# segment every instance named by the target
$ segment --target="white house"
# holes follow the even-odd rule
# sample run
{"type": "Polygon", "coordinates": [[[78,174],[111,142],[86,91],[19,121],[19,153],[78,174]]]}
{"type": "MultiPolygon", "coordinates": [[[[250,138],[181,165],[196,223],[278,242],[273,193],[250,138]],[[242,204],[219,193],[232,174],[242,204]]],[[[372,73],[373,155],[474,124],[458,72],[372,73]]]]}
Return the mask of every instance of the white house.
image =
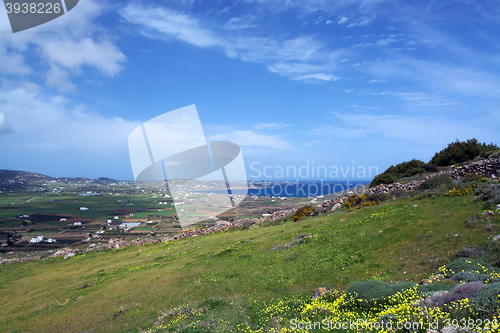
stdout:
{"type": "Polygon", "coordinates": [[[108,224],[113,222],[112,221],[111,219],[107,219],[107,222],[108,224]]]}
{"type": "Polygon", "coordinates": [[[50,243],[55,243],[58,241],[54,240],[56,239],[51,238],[47,239],[47,242],[50,243]]]}
{"type": "Polygon", "coordinates": [[[31,243],[38,243],[44,240],[44,236],[38,236],[33,238],[28,242],[31,243]]]}
{"type": "Polygon", "coordinates": [[[80,210],[83,211],[89,210],[89,208],[85,207],[80,207],[80,210]]]}
{"type": "Polygon", "coordinates": [[[60,221],[62,222],[63,221],[67,221],[67,218],[61,218],[60,221]]]}
{"type": "Polygon", "coordinates": [[[80,222],[74,222],[75,227],[76,226],[79,226],[83,224],[80,222]]]}

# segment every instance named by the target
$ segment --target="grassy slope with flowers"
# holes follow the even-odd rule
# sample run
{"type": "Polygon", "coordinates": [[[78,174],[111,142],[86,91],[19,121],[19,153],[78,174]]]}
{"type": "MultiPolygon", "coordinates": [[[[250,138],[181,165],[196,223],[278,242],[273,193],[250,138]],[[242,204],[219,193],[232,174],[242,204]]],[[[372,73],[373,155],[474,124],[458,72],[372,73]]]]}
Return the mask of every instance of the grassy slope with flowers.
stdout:
{"type": "MultiPolygon", "coordinates": [[[[344,290],[352,282],[373,279],[385,281],[419,281],[436,273],[439,266],[449,263],[458,250],[472,244],[485,245],[499,232],[499,216],[492,217],[487,228],[480,224],[470,228],[464,223],[470,215],[483,211],[483,204],[475,202],[472,195],[443,196],[420,199],[401,198],[351,212],[343,211],[283,224],[241,231],[237,230],[167,243],[90,253],[67,259],[59,258],[0,266],[0,292],[2,303],[0,314],[0,332],[109,332],[174,331],[180,327],[182,332],[282,331],[290,325],[290,318],[356,318],[372,315],[370,311],[350,310],[340,306],[346,296],[311,300],[312,291],[319,286],[344,290]],[[290,249],[269,250],[275,245],[291,243],[296,234],[312,234],[308,241],[290,249]]],[[[394,296],[392,312],[408,312],[416,293],[411,290],[394,296]]]]}

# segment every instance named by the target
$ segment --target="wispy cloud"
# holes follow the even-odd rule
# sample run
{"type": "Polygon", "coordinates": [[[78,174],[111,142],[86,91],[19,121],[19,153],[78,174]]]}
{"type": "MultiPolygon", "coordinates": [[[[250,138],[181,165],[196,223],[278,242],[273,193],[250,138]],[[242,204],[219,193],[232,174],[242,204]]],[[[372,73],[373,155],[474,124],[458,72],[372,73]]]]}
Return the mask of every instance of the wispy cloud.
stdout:
{"type": "Polygon", "coordinates": [[[420,60],[409,57],[401,57],[393,60],[381,61],[375,62],[366,67],[373,75],[391,78],[399,78],[404,77],[416,81],[420,81],[424,83],[429,87],[437,90],[463,94],[469,96],[479,96],[489,98],[498,98],[500,94],[500,80],[497,75],[484,70],[458,65],[453,66],[435,61],[420,60]]]}
{"type": "Polygon", "coordinates": [[[293,80],[311,80],[330,81],[337,81],[341,79],[340,77],[331,75],[332,74],[319,73],[314,74],[302,75],[294,77],[293,80]]]}
{"type": "Polygon", "coordinates": [[[258,25],[254,22],[256,18],[256,16],[252,15],[244,15],[240,17],[234,17],[228,20],[224,27],[228,29],[235,30],[243,29],[256,28],[258,25]]]}
{"type": "Polygon", "coordinates": [[[230,133],[220,134],[216,134],[209,137],[208,138],[209,141],[228,141],[236,143],[242,146],[246,145],[249,146],[259,146],[266,147],[283,150],[292,150],[293,148],[292,144],[284,140],[277,136],[273,135],[261,134],[257,132],[249,130],[236,130],[230,133]]]}
{"type": "Polygon", "coordinates": [[[253,126],[253,128],[257,130],[263,129],[267,129],[271,130],[284,128],[292,126],[291,124],[283,123],[260,123],[253,126]]]}
{"type": "Polygon", "coordinates": [[[272,32],[266,36],[261,34],[258,36],[249,30],[254,27],[251,16],[230,19],[222,28],[224,32],[217,26],[212,26],[194,17],[162,7],[148,7],[132,4],[119,11],[125,20],[139,26],[142,30],[143,34],[149,37],[166,40],[173,39],[182,41],[199,47],[221,49],[228,57],[237,58],[249,62],[264,64],[271,72],[294,79],[302,75],[317,75],[316,79],[323,80],[328,77],[331,81],[335,76],[329,77],[330,73],[322,74],[325,70],[331,72],[335,67],[335,62],[340,51],[327,50],[322,42],[311,36],[299,36],[287,39],[273,36],[272,32]]]}
{"type": "Polygon", "coordinates": [[[365,26],[369,25],[372,21],[372,19],[368,17],[362,17],[364,18],[359,18],[355,20],[353,20],[355,21],[346,25],[349,28],[359,26],[365,26]]]}
{"type": "Polygon", "coordinates": [[[394,139],[402,139],[412,141],[427,143],[434,143],[439,142],[444,144],[452,141],[459,137],[463,139],[474,137],[487,141],[492,140],[493,134],[481,127],[476,127],[456,121],[430,116],[425,117],[419,116],[403,116],[388,114],[382,115],[378,115],[358,113],[343,114],[336,112],[330,112],[335,118],[331,120],[338,125],[319,126],[305,133],[314,136],[326,136],[338,138],[362,138],[377,135],[394,139]]]}

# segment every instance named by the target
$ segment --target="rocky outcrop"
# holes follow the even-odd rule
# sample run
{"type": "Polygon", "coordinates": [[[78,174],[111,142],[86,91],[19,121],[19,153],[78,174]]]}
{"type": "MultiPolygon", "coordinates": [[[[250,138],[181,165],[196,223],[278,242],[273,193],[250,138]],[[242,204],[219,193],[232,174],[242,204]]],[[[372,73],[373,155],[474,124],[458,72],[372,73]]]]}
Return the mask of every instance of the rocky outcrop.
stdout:
{"type": "Polygon", "coordinates": [[[490,159],[486,159],[474,162],[463,166],[455,167],[451,173],[451,177],[456,180],[469,174],[473,174],[488,175],[498,177],[500,172],[500,158],[492,158],[490,159]]]}

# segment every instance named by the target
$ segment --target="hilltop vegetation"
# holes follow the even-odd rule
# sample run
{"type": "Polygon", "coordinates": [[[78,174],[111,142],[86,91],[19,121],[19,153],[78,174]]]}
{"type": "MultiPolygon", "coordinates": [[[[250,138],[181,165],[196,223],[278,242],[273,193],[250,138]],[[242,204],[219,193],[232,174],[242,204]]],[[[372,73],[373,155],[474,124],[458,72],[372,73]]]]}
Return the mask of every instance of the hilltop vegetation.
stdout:
{"type": "Polygon", "coordinates": [[[410,161],[400,163],[395,166],[391,166],[382,173],[376,176],[371,183],[369,187],[374,187],[380,184],[390,184],[402,178],[407,178],[418,174],[422,174],[428,172],[437,172],[439,166],[443,167],[471,161],[477,158],[498,157],[500,153],[499,147],[494,144],[479,143],[476,139],[471,139],[462,142],[458,140],[450,144],[445,148],[434,155],[430,161],[426,163],[420,160],[414,159],[410,161]]]}
{"type": "Polygon", "coordinates": [[[492,155],[491,157],[499,157],[498,151],[494,152],[500,148],[495,144],[479,143],[476,138],[461,142],[457,140],[454,142],[449,144],[446,148],[435,154],[429,163],[438,166],[448,166],[473,160],[476,158],[486,158],[492,155]]]}

